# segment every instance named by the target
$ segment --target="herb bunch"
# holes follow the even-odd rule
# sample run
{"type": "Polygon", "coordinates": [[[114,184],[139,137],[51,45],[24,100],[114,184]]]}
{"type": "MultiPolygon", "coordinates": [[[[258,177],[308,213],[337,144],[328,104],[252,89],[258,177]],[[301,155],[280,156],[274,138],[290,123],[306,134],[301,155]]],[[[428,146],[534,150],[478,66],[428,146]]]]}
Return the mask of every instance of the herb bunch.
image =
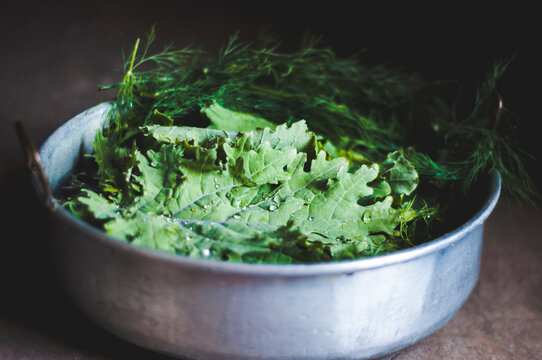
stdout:
{"type": "Polygon", "coordinates": [[[157,113],[163,114],[180,124],[204,125],[205,120],[197,119],[200,109],[216,102],[232,110],[261,116],[277,124],[305,119],[310,129],[326,138],[344,155],[370,162],[383,160],[390,151],[403,150],[424,179],[442,188],[448,186],[466,192],[479,176],[497,170],[502,175],[504,188],[516,197],[529,202],[539,192],[525,168],[530,156],[522,151],[513,136],[510,113],[497,99],[501,99],[497,89],[498,81],[510,63],[510,59],[496,62],[488,72],[485,80],[479,84],[471,107],[459,115],[454,102],[440,96],[442,88],[458,85],[451,81],[426,81],[416,74],[409,74],[388,66],[366,66],[357,57],[339,58],[331,48],[320,47],[318,39],[306,39],[298,52],[280,53],[280,44],[269,37],[264,37],[256,44],[239,41],[237,34],[232,36],[215,59],[202,50],[191,47],[178,50],[169,45],[160,53],[150,54],[149,49],[155,38],[154,28],[148,35],[146,43],[140,50],[138,41],[124,67],[125,76],[122,82],[102,87],[102,89],[118,88],[114,130],[129,139],[130,135],[117,130],[133,122],[146,124],[157,113]],[[147,70],[138,70],[145,66],[152,66],[147,70]]]}
{"type": "Polygon", "coordinates": [[[276,262],[309,262],[355,258],[393,251],[429,240],[446,229],[441,226],[429,226],[430,219],[437,217],[448,219],[446,204],[452,204],[455,192],[467,193],[480,177],[494,170],[500,171],[505,189],[528,202],[537,192],[524,164],[527,157],[508,134],[507,114],[497,90],[497,82],[509,62],[496,63],[476,92],[472,107],[467,112],[460,112],[439,94],[450,82],[423,80],[420,76],[389,67],[363,65],[357,57],[339,58],[331,48],[320,47],[318,40],[308,39],[297,52],[281,52],[279,43],[265,36],[258,44],[239,41],[237,35],[232,36],[215,57],[196,47],[178,49],[168,46],[158,53],[149,53],[156,34],[153,28],[143,46],[138,39],[125,62],[122,82],[101,87],[102,91],[117,88],[117,96],[109,113],[108,125],[96,135],[94,155],[96,174],[75,181],[86,186],[68,204],[75,213],[104,227],[110,233],[135,243],[183,254],[230,260],[276,262]],[[288,139],[309,139],[300,145],[300,140],[269,148],[255,140],[261,135],[258,128],[282,131],[267,136],[274,141],[289,132],[288,139]],[[278,162],[282,165],[268,178],[258,179],[259,173],[278,162]],[[350,209],[347,217],[335,224],[335,209],[350,209]],[[215,215],[208,215],[211,197],[220,209],[215,215]],[[323,228],[314,227],[313,216],[327,219],[323,228]],[[310,172],[335,168],[332,177],[310,172]],[[348,173],[330,166],[334,162],[347,165],[348,173]],[[356,195],[344,189],[344,182],[351,182],[356,195]],[[363,214],[374,214],[374,221],[369,222],[363,214]],[[301,118],[309,129],[300,130],[301,118]],[[351,174],[360,174],[356,181],[350,179],[351,174]],[[189,200],[198,191],[203,193],[195,199],[189,200]]]}

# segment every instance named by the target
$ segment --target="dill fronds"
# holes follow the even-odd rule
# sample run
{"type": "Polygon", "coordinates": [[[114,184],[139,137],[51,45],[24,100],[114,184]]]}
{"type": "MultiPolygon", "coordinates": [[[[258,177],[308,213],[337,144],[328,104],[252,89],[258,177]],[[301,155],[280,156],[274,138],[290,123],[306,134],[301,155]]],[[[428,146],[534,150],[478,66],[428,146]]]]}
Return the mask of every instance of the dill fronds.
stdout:
{"type": "Polygon", "coordinates": [[[196,47],[177,49],[170,45],[153,55],[149,49],[156,36],[153,27],[141,51],[138,39],[124,66],[124,77],[122,82],[102,87],[106,89],[118,88],[110,129],[104,133],[118,142],[130,142],[136,134],[131,130],[149,122],[156,111],[172,119],[177,125],[206,126],[206,120],[200,115],[201,109],[215,102],[232,110],[254,114],[277,124],[305,119],[310,129],[343,150],[360,153],[370,161],[380,161],[391,151],[402,150],[415,166],[423,180],[441,189],[461,189],[466,192],[480,176],[494,170],[500,171],[505,189],[515,196],[530,203],[539,191],[525,168],[529,158],[515,143],[513,137],[503,125],[505,111],[494,103],[499,79],[512,59],[496,62],[476,92],[472,109],[464,116],[458,116],[454,105],[437,95],[439,86],[446,86],[446,81],[428,82],[416,74],[409,74],[387,66],[369,66],[362,64],[357,57],[339,58],[331,48],[321,46],[317,39],[308,39],[298,51],[287,53],[280,51],[280,44],[269,38],[258,45],[240,41],[236,33],[225,43],[216,58],[196,47]]]}

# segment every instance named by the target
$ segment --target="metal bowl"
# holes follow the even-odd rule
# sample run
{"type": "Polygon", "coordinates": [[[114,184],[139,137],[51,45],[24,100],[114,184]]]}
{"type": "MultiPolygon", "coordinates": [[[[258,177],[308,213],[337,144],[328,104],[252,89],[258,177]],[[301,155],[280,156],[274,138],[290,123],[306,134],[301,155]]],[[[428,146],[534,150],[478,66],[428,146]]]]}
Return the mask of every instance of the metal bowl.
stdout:
{"type": "MultiPolygon", "coordinates": [[[[138,247],[116,240],[76,218],[45,193],[51,216],[52,248],[61,281],[70,297],[87,316],[112,333],[132,343],[169,355],[198,359],[363,359],[385,355],[412,344],[438,330],[452,318],[466,300],[477,282],[481,255],[484,223],[497,202],[501,186],[499,174],[491,175],[484,202],[474,216],[453,231],[423,245],[389,254],[352,261],[302,265],[277,265],[230,263],[201,259],[193,259],[138,247]]],[[[54,190],[72,170],[81,154],[91,152],[95,132],[102,125],[110,105],[105,103],[90,109],[70,120],[59,128],[48,138],[39,151],[44,172],[54,190]]]]}

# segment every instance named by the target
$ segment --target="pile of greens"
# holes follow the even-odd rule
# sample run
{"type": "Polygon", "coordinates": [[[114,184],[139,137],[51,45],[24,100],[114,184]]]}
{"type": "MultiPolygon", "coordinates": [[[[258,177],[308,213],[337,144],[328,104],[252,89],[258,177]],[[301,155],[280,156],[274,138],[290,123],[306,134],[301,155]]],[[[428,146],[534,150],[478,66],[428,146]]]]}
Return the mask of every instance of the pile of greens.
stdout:
{"type": "Polygon", "coordinates": [[[152,30],[142,50],[137,42],[125,64],[123,81],[101,89],[117,88],[117,96],[108,115],[107,125],[96,134],[93,152],[84,171],[75,175],[70,184],[71,193],[60,194],[66,206],[75,214],[125,242],[178,254],[232,261],[276,263],[302,263],[352,259],[395,251],[427,241],[444,231],[452,218],[447,208],[458,191],[466,192],[479,176],[498,169],[508,189],[527,200],[536,191],[525,170],[521,153],[509,139],[498,131],[504,108],[493,106],[496,82],[507,64],[498,63],[477,93],[472,110],[463,119],[437,95],[441,82],[425,83],[420,77],[382,66],[367,67],[354,58],[342,59],[311,40],[295,53],[280,53],[278,44],[264,38],[261,44],[242,43],[234,35],[215,58],[200,49],[188,48],[177,50],[169,46],[154,55],[148,52],[155,35],[152,30]],[[445,219],[438,226],[430,226],[431,218],[445,219]]]}

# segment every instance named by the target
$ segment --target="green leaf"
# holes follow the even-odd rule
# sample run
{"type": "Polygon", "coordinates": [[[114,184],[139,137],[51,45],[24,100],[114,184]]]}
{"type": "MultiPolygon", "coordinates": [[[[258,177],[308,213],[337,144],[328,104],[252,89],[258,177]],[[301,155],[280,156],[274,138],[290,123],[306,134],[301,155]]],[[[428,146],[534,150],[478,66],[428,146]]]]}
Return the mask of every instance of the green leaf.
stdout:
{"type": "Polygon", "coordinates": [[[143,130],[158,142],[144,153],[136,152],[137,163],[131,180],[139,191],[137,196],[119,212],[115,204],[95,193],[81,200],[98,219],[109,220],[104,227],[108,233],[137,245],[190,256],[208,257],[233,261],[294,263],[350,259],[399,249],[403,242],[399,235],[399,226],[415,216],[414,211],[406,212],[390,196],[392,188],[399,192],[416,187],[417,177],[413,176],[407,160],[391,154],[384,166],[385,174],[380,174],[378,165],[362,165],[353,172],[347,159],[339,157],[330,158],[324,150],[319,150],[314,134],[308,130],[304,120],[289,125],[280,125],[274,131],[267,128],[244,132],[227,132],[209,129],[152,125],[143,130]],[[408,172],[400,178],[402,171],[408,172]]]}
{"type": "MultiPolygon", "coordinates": [[[[278,149],[290,146],[295,148],[300,152],[314,152],[317,145],[315,133],[309,132],[305,120],[301,120],[294,123],[290,126],[283,124],[276,127],[274,131],[268,128],[257,129],[243,133],[245,142],[250,139],[251,147],[255,148],[266,142],[270,143],[271,148],[278,149]]],[[[178,144],[184,141],[197,146],[204,146],[208,147],[219,141],[235,141],[240,134],[240,131],[226,131],[207,128],[201,128],[177,126],[162,126],[153,125],[142,127],[144,133],[161,143],[167,143],[178,144]]]]}
{"type": "Polygon", "coordinates": [[[150,115],[149,122],[152,124],[164,126],[172,126],[174,121],[171,117],[164,114],[155,109],[151,116],[150,115]]]}
{"type": "Polygon", "coordinates": [[[261,117],[250,114],[232,111],[227,109],[215,102],[202,110],[211,122],[210,129],[217,129],[229,131],[250,131],[259,128],[266,128],[275,129],[276,125],[273,123],[261,117]]]}
{"type": "Polygon", "coordinates": [[[392,192],[395,194],[402,194],[409,195],[416,189],[418,182],[418,174],[413,165],[399,152],[398,151],[388,154],[387,159],[382,164],[382,176],[387,180],[391,187],[392,192]]]}
{"type": "Polygon", "coordinates": [[[90,190],[86,189],[83,192],[84,195],[78,198],[79,202],[86,206],[91,210],[93,215],[95,219],[109,219],[117,217],[119,209],[118,205],[106,198],[90,190]]]}

